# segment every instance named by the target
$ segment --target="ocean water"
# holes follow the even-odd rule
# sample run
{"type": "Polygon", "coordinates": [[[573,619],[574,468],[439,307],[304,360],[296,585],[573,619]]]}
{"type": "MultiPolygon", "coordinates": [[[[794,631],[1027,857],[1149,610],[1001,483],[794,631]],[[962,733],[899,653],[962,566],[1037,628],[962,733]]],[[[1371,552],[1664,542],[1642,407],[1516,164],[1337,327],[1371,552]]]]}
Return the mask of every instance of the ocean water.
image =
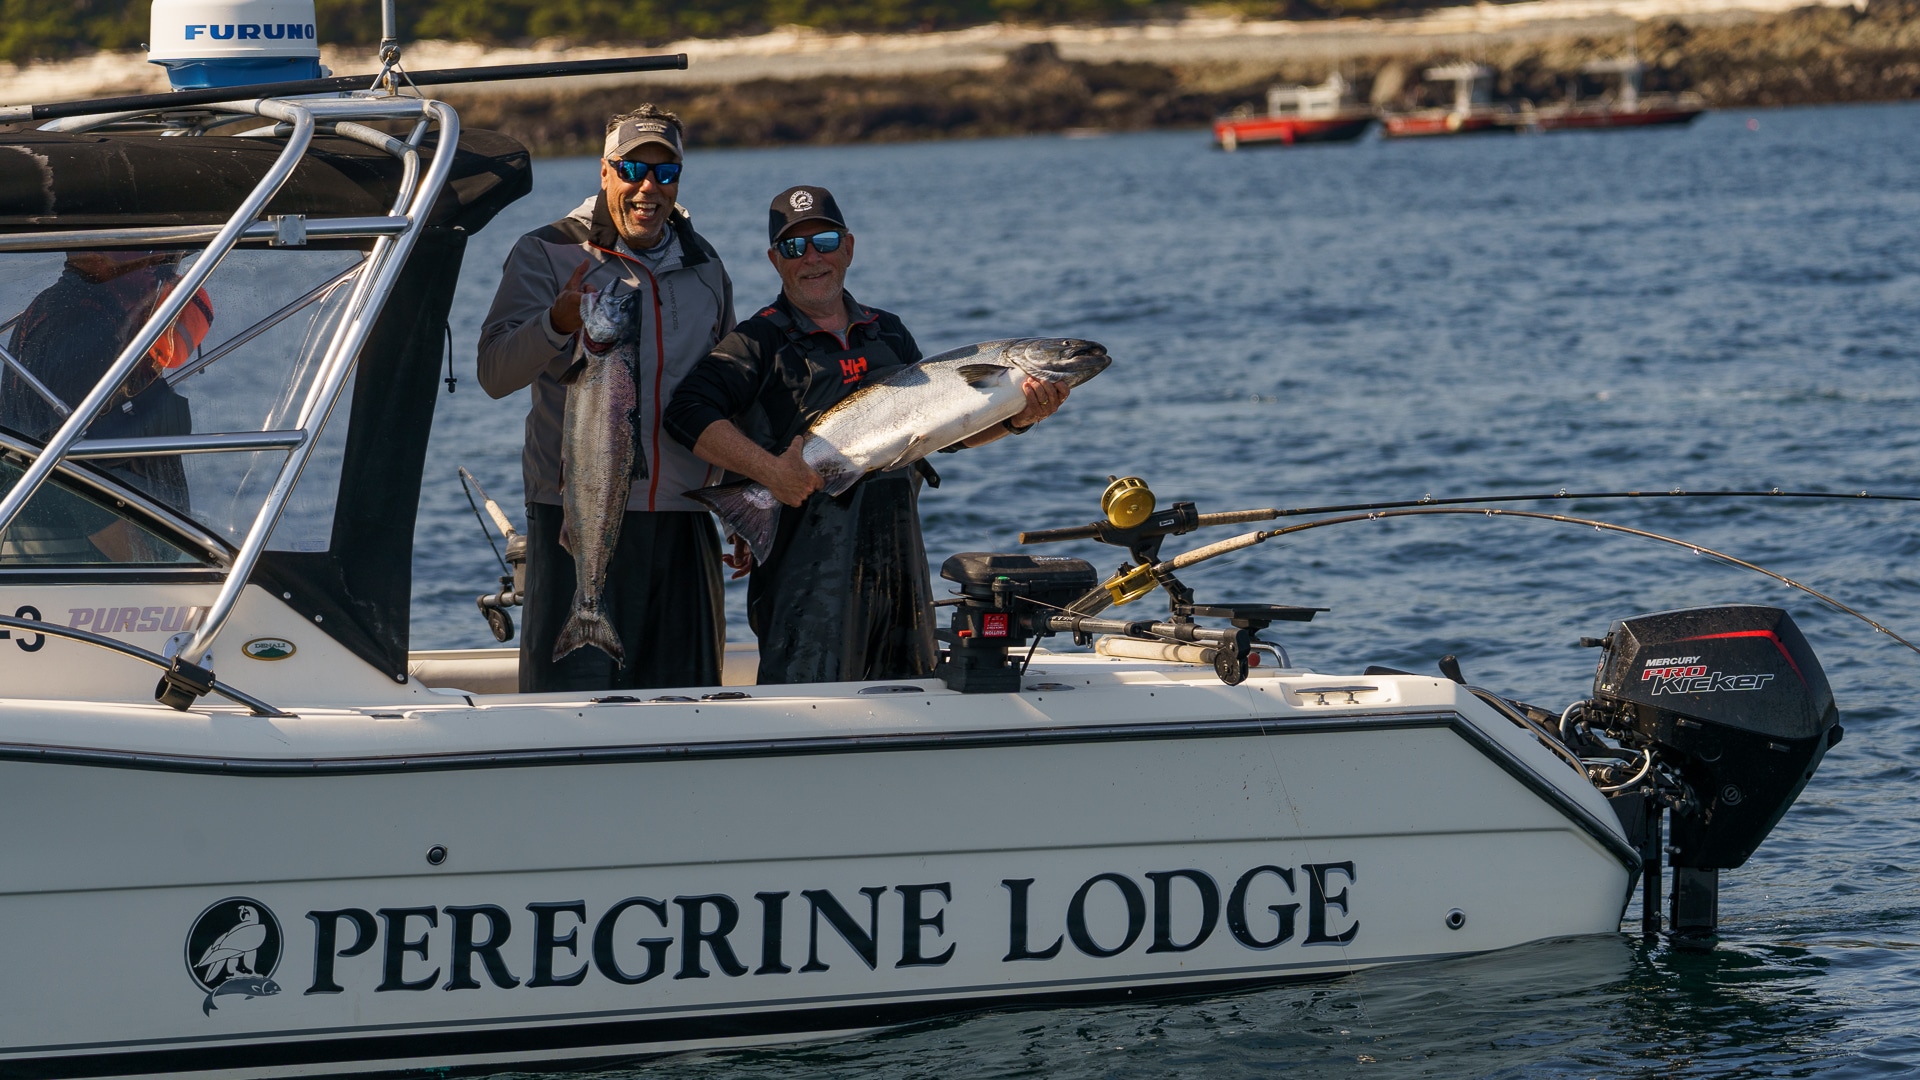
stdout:
{"type": "MultiPolygon", "coordinates": [[[[1214,510],[1505,492],[1747,488],[1920,493],[1920,107],[1904,105],[1711,114],[1689,129],[1210,152],[1201,132],[693,154],[681,196],[728,263],[743,313],[771,298],[778,283],[763,254],[766,201],[792,182],[832,187],[859,241],[849,286],[863,301],[901,313],[928,353],[991,337],[1060,333],[1103,341],[1117,361],[1035,432],[937,462],[947,482],[921,502],[931,560],[962,550],[1014,550],[1018,530],[1091,522],[1108,474],[1145,476],[1160,497],[1214,510]]],[[[1642,943],[1636,933],[1536,944],[1491,956],[1234,995],[1084,1009],[992,1013],[816,1046],[678,1058],[620,1070],[623,1077],[1882,1076],[1920,1071],[1920,655],[1782,585],[1678,548],[1562,524],[1468,515],[1380,521],[1302,532],[1189,572],[1202,599],[1311,604],[1332,610],[1278,635],[1298,662],[1333,673],[1379,663],[1423,672],[1453,652],[1473,681],[1555,709],[1588,692],[1594,656],[1575,642],[1637,612],[1740,600],[1789,608],[1828,669],[1848,735],[1749,864],[1723,875],[1721,944],[1703,955],[1642,943]]],[[[492,644],[473,602],[499,573],[454,477],[464,463],[510,508],[518,504],[521,396],[491,402],[472,380],[472,348],[510,243],[592,193],[592,160],[538,163],[535,191],[474,239],[452,318],[461,388],[439,403],[417,536],[415,648],[492,644]]],[[[1910,637],[1920,634],[1920,507],[1887,502],[1665,501],[1556,503],[1546,508],[1651,530],[1726,551],[1827,592],[1910,637]]],[[[1121,553],[1083,543],[1056,548],[1110,569],[1121,553]]],[[[744,639],[743,592],[729,591],[732,636],[744,639]]]]}

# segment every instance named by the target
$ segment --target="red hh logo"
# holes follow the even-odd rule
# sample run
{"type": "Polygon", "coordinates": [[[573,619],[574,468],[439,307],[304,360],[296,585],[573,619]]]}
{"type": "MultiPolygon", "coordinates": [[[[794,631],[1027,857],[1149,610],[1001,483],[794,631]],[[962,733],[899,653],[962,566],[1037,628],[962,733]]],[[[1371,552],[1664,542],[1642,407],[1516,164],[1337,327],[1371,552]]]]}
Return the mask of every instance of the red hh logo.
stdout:
{"type": "Polygon", "coordinates": [[[843,359],[839,361],[843,374],[843,385],[858,382],[866,372],[868,367],[867,360],[864,356],[848,359],[843,359]]]}

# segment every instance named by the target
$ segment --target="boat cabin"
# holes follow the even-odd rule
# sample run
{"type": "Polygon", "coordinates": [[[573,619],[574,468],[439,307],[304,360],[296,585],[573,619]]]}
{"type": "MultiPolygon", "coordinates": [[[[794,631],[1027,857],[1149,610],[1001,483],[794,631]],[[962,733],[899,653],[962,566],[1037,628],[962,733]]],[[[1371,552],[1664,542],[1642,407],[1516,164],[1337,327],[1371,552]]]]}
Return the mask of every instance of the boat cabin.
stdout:
{"type": "Polygon", "coordinates": [[[1427,69],[1422,77],[1429,82],[1454,84],[1450,110],[1458,114],[1468,114],[1478,107],[1491,105],[1494,70],[1488,66],[1475,63],[1458,63],[1427,69]]]}
{"type": "Polygon", "coordinates": [[[415,514],[453,294],[468,237],[532,187],[528,152],[509,137],[460,129],[451,108],[419,98],[352,96],[249,103],[143,117],[89,116],[0,135],[0,379],[0,616],[47,625],[46,636],[14,625],[0,648],[0,673],[12,696],[151,701],[154,670],[77,646],[43,648],[54,627],[228,675],[245,656],[246,684],[313,700],[392,700],[398,687],[425,691],[409,674],[408,617],[415,514]]]}
{"type": "Polygon", "coordinates": [[[1276,86],[1267,90],[1267,109],[1269,117],[1295,116],[1309,119],[1330,118],[1338,115],[1347,101],[1349,83],[1336,71],[1322,83],[1315,86],[1276,86]]]}

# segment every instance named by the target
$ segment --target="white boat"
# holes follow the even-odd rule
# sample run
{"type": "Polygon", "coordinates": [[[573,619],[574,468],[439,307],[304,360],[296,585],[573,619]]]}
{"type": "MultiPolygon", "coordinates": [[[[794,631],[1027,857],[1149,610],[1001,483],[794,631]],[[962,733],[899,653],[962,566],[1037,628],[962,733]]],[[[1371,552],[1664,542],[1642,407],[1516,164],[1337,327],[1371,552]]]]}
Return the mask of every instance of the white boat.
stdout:
{"type": "Polygon", "coordinates": [[[0,432],[0,818],[0,1076],[255,1076],[599,1065],[640,1055],[841,1035],[964,1010],[1216,991],[1480,953],[1553,937],[1616,933],[1637,881],[1657,927],[1663,823],[1671,807],[1676,928],[1710,932],[1716,869],[1738,865],[1785,810],[1839,729],[1823,675],[1791,621],[1774,608],[1708,608],[1617,623],[1591,701],[1544,713],[1446,678],[1384,671],[1328,676],[1297,667],[1258,631],[1313,612],[1256,605],[1197,606],[1158,555],[1162,539],[1211,523],[1186,503],[1156,510],[1142,487],[1117,484],[1109,519],[1069,534],[1121,544],[1147,569],[1101,584],[1079,560],[974,555],[947,564],[962,596],[939,677],[874,684],[750,686],[751,653],[729,652],[730,686],[591,696],[512,693],[513,650],[417,654],[406,647],[412,528],[447,310],[465,236],[528,188],[526,154],[502,137],[460,131],[454,110],[432,99],[364,93],[68,117],[0,140],[0,300],[11,323],[0,378],[12,416],[52,415],[42,430],[0,432]],[[29,348],[34,304],[91,252],[192,252],[160,305],[79,396],[48,383],[29,348]],[[192,429],[107,436],[87,427],[142,370],[192,403],[192,429]],[[203,287],[217,321],[191,361],[154,370],[150,346],[203,287]],[[1122,623],[1103,609],[1160,586],[1168,614],[1122,623]],[[1025,652],[1047,632],[1072,633],[1094,652],[1025,652]],[[173,488],[150,461],[185,462],[173,488]]]}

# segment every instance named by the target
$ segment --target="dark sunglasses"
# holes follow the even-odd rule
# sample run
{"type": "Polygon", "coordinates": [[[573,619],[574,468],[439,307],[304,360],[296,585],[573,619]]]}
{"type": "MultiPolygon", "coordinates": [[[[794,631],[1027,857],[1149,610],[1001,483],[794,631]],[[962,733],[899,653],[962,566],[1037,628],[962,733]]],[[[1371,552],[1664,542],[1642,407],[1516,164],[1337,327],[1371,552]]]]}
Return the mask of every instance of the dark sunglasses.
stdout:
{"type": "Polygon", "coordinates": [[[824,255],[834,252],[841,246],[843,235],[840,231],[824,231],[810,236],[796,237],[780,240],[775,245],[784,258],[791,260],[801,258],[805,253],[810,240],[815,250],[824,255]]]}
{"type": "Polygon", "coordinates": [[[652,164],[621,159],[610,162],[621,179],[629,183],[639,183],[644,181],[650,170],[661,185],[670,185],[678,183],[683,165],[679,163],[664,163],[652,164]]]}

